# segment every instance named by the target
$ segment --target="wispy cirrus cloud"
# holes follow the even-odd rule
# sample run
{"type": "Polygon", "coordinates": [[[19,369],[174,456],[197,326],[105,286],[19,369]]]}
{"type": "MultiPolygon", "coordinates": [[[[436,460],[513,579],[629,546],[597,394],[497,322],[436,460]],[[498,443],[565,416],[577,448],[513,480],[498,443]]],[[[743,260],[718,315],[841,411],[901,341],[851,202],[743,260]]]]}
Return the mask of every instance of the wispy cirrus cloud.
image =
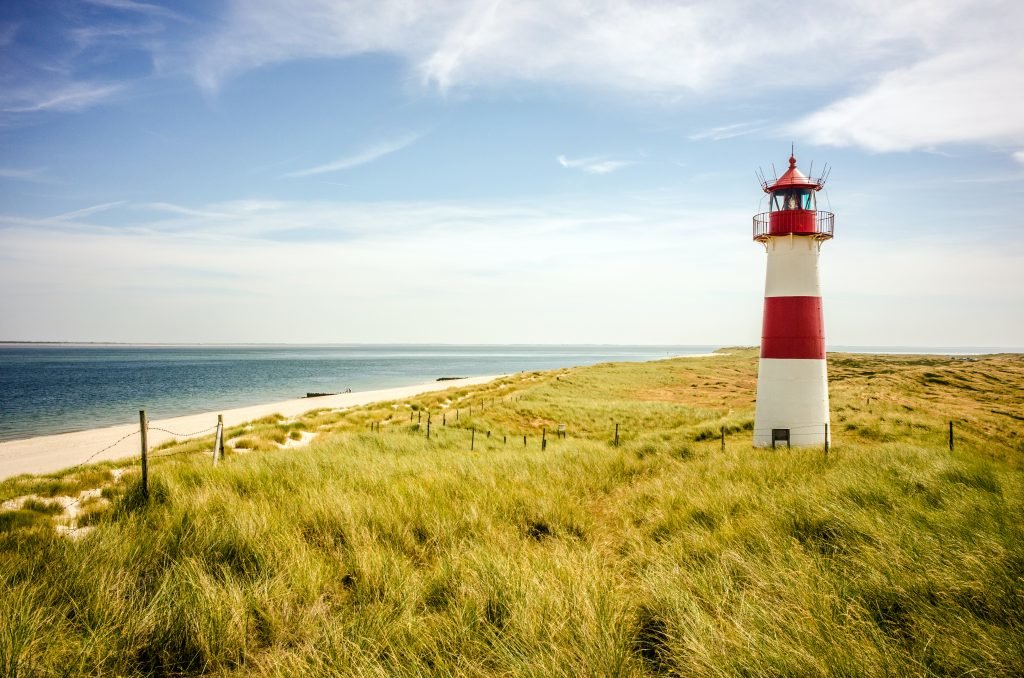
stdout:
{"type": "Polygon", "coordinates": [[[350,169],[373,162],[378,159],[399,151],[416,142],[423,135],[417,134],[409,134],[393,139],[377,143],[360,150],[354,153],[323,164],[287,173],[281,176],[287,178],[298,178],[317,175],[350,169]]]}
{"type": "Polygon", "coordinates": [[[37,182],[44,181],[43,176],[43,168],[37,168],[27,169],[4,167],[0,167],[0,179],[16,180],[20,181],[37,182]]]}
{"type": "Polygon", "coordinates": [[[164,17],[179,20],[186,20],[183,16],[172,10],[164,6],[148,3],[140,2],[136,0],[84,0],[85,3],[100,7],[158,17],[164,17]]]}
{"type": "Polygon", "coordinates": [[[24,113],[46,111],[76,111],[91,107],[110,99],[123,91],[126,86],[122,83],[73,82],[51,87],[40,86],[7,93],[3,98],[2,111],[9,113],[24,113]]]}
{"type": "Polygon", "coordinates": [[[180,20],[174,25],[184,29],[192,22],[161,5],[133,0],[84,0],[49,12],[33,11],[23,8],[12,13],[16,20],[0,26],[0,113],[4,114],[0,123],[7,125],[30,119],[34,114],[83,111],[115,100],[152,70],[156,54],[177,43],[162,35],[174,19],[180,20]]]}
{"type": "Polygon", "coordinates": [[[44,219],[45,222],[68,222],[98,213],[108,211],[126,204],[126,201],[113,201],[102,203],[63,213],[44,219]]]}
{"type": "Polygon", "coordinates": [[[634,164],[634,161],[613,160],[602,156],[571,159],[563,155],[559,155],[556,159],[561,166],[570,169],[578,169],[589,174],[605,175],[627,166],[634,164]]]}
{"type": "Polygon", "coordinates": [[[758,132],[764,129],[763,121],[757,120],[758,121],[736,123],[722,126],[713,127],[690,135],[690,140],[711,140],[715,141],[729,139],[758,132]]]}

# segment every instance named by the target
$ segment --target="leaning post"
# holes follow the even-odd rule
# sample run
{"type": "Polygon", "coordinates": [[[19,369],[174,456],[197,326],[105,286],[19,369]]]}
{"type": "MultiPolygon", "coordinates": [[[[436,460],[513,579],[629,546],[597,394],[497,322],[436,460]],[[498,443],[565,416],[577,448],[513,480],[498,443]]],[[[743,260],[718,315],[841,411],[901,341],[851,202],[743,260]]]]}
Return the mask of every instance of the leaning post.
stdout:
{"type": "Polygon", "coordinates": [[[213,464],[215,467],[223,456],[223,415],[218,415],[218,419],[215,434],[215,438],[213,452],[213,464]]]}

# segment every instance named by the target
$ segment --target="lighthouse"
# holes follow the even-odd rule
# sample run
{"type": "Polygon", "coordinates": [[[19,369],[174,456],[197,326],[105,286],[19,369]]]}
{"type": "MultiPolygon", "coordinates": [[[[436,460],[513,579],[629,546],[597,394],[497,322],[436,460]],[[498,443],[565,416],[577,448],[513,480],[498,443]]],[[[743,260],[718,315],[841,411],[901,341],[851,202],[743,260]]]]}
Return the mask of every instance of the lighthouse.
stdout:
{"type": "Polygon", "coordinates": [[[827,171],[815,179],[798,170],[795,156],[791,154],[787,171],[772,182],[760,176],[762,187],[768,197],[769,211],[753,216],[753,240],[764,245],[767,255],[765,293],[754,428],[754,446],[805,446],[826,444],[830,435],[828,385],[819,268],[819,255],[822,244],[833,237],[834,214],[817,209],[817,193],[824,187],[827,171]]]}

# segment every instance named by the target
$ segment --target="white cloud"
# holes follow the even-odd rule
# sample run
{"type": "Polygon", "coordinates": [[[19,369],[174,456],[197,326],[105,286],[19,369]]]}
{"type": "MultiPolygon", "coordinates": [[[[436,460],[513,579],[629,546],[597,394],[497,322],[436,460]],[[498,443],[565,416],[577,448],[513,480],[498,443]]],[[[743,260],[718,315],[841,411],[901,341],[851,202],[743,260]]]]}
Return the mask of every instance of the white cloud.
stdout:
{"type": "MultiPolygon", "coordinates": [[[[1023,91],[1024,63],[1016,28],[1024,24],[1024,3],[1009,0],[912,0],[895,4],[878,0],[794,0],[784,10],[752,0],[696,0],[682,4],[636,0],[522,0],[513,4],[489,0],[453,0],[443,3],[410,3],[405,0],[299,0],[283,5],[273,0],[233,0],[219,29],[193,45],[190,66],[197,81],[212,91],[231,76],[260,66],[300,58],[338,58],[365,53],[389,53],[404,61],[411,72],[440,91],[496,88],[516,82],[570,85],[677,101],[769,93],[785,98],[796,92],[838,91],[840,99],[793,125],[792,134],[828,144],[854,144],[877,150],[921,148],[956,142],[1002,143],[1024,139],[1023,91]]],[[[756,124],[717,127],[694,135],[695,139],[719,139],[761,131],[756,124]]]]}
{"type": "Polygon", "coordinates": [[[1013,159],[1020,163],[1024,164],[1024,150],[1020,151],[1017,151],[1012,154],[1013,159]]]}
{"type": "Polygon", "coordinates": [[[337,159],[328,163],[284,174],[283,177],[297,178],[339,171],[349,169],[372,162],[380,158],[401,150],[410,145],[421,137],[417,134],[411,134],[392,140],[381,142],[350,155],[337,159]]]}
{"type": "Polygon", "coordinates": [[[602,175],[611,173],[621,168],[634,164],[632,161],[611,160],[603,157],[590,157],[575,159],[570,159],[563,155],[559,155],[557,158],[558,163],[563,167],[571,169],[579,169],[585,173],[602,175]]]}
{"type": "Polygon", "coordinates": [[[539,0],[504,3],[493,0],[453,0],[443,3],[410,3],[405,0],[300,0],[284,5],[274,0],[234,0],[219,31],[193,45],[193,69],[198,82],[213,90],[227,77],[259,66],[299,58],[344,57],[360,53],[385,52],[401,56],[422,79],[444,91],[456,87],[488,87],[512,81],[565,83],[618,91],[676,94],[720,88],[739,82],[764,87],[779,83],[806,84],[826,82],[888,52],[888,45],[919,29],[920,19],[915,24],[878,3],[798,0],[789,4],[783,18],[776,8],[750,0],[700,0],[684,4],[630,0],[570,0],[555,3],[539,0]],[[792,55],[814,53],[814,69],[799,68],[792,55]],[[845,33],[839,36],[832,22],[842,19],[845,33]],[[751,68],[771,59],[775,68],[751,68]]]}
{"type": "Polygon", "coordinates": [[[1024,46],[1008,49],[990,44],[938,55],[885,75],[864,92],[842,99],[792,124],[791,133],[808,135],[817,143],[845,146],[856,145],[878,151],[899,151],[960,142],[1024,143],[1024,46]]]}

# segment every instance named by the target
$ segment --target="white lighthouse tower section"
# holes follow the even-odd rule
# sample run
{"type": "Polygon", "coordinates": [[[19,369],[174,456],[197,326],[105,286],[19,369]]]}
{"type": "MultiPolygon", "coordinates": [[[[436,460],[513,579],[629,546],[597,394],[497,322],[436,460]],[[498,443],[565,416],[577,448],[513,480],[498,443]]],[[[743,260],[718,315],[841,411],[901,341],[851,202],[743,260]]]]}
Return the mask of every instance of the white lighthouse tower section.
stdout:
{"type": "MultiPolygon", "coordinates": [[[[773,429],[788,429],[790,445],[797,446],[823,445],[826,438],[826,425],[830,423],[826,359],[795,359],[762,357],[759,362],[754,430],[754,446],[772,446],[773,429]]],[[[768,257],[766,274],[765,297],[821,297],[818,260],[821,242],[813,238],[796,235],[772,236],[766,244],[768,257]]]]}
{"type": "Polygon", "coordinates": [[[819,260],[820,242],[804,236],[774,236],[766,244],[768,256],[766,278],[765,297],[821,296],[819,272],[819,260]]]}
{"type": "Polygon", "coordinates": [[[772,446],[772,429],[788,429],[792,446],[815,446],[825,444],[825,425],[829,423],[829,406],[826,361],[801,359],[770,359],[762,358],[759,363],[756,410],[754,428],[754,445],[758,447],[772,446]]]}

